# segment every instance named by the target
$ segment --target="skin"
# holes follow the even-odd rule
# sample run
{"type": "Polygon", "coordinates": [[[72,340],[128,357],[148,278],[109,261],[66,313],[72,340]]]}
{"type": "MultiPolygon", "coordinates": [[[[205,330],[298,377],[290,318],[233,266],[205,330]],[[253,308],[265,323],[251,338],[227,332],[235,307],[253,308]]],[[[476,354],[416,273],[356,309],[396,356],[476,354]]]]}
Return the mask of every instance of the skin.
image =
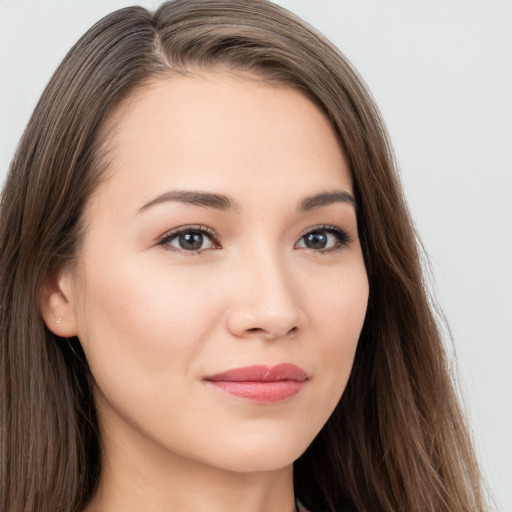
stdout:
{"type": "Polygon", "coordinates": [[[332,413],[346,386],[367,307],[368,283],[357,232],[356,210],[350,202],[340,199],[302,211],[298,206],[305,198],[334,190],[352,194],[352,181],[344,154],[328,121],[315,105],[295,90],[265,84],[251,77],[231,76],[219,72],[201,76],[173,77],[152,83],[125,101],[109,121],[115,125],[108,176],[90,199],[84,215],[87,228],[75,271],[64,271],[45,286],[45,318],[50,329],[60,336],[79,336],[92,372],[105,460],[98,492],[87,510],[116,511],[294,511],[292,463],[303,453],[332,413]],[[299,393],[279,403],[265,404],[220,392],[203,381],[206,375],[255,364],[274,365],[285,362],[304,368],[309,377],[299,393]],[[153,201],[166,193],[179,190],[222,194],[235,204],[229,209],[173,201],[153,201]],[[214,233],[212,240],[205,234],[199,251],[185,249],[178,236],[164,236],[182,226],[207,227],[214,233]],[[314,230],[320,231],[325,250],[312,246],[303,235],[314,230]],[[345,239],[326,231],[325,225],[345,231],[345,239]]]}

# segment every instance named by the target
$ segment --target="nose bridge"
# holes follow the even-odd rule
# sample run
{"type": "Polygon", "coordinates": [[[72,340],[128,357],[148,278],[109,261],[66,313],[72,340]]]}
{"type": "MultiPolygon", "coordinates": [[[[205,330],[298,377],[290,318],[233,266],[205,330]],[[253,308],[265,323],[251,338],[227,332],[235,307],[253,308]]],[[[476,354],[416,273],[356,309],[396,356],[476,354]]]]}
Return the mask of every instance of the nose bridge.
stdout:
{"type": "Polygon", "coordinates": [[[269,339],[275,339],[297,330],[301,321],[301,309],[297,289],[285,255],[277,248],[270,248],[265,244],[260,244],[257,249],[253,247],[249,254],[240,255],[233,271],[236,289],[230,309],[228,320],[228,327],[230,331],[239,336],[260,336],[269,339]]]}

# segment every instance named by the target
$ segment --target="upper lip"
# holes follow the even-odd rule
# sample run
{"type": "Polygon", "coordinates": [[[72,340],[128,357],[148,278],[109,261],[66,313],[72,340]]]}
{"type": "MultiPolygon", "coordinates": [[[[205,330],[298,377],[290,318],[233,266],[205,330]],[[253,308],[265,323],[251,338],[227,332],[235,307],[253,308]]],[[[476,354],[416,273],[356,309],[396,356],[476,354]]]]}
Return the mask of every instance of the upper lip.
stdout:
{"type": "Polygon", "coordinates": [[[212,375],[206,376],[203,380],[214,381],[252,382],[273,382],[289,380],[302,382],[308,378],[307,372],[301,368],[295,365],[287,363],[283,363],[274,366],[260,365],[256,365],[232,369],[212,375]]]}

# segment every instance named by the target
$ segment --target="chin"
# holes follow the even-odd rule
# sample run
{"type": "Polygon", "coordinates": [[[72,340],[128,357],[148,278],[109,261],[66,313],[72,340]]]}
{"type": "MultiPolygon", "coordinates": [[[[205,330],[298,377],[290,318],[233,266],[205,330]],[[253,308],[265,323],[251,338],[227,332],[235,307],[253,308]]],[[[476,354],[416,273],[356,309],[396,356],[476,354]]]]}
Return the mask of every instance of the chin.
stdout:
{"type": "Polygon", "coordinates": [[[304,441],[294,438],[288,434],[287,436],[281,436],[273,440],[268,438],[256,443],[247,441],[244,445],[241,439],[227,447],[223,447],[211,454],[211,459],[213,464],[228,471],[243,473],[256,472],[277,471],[292,465],[294,461],[302,455],[309,445],[312,440],[304,441]]]}

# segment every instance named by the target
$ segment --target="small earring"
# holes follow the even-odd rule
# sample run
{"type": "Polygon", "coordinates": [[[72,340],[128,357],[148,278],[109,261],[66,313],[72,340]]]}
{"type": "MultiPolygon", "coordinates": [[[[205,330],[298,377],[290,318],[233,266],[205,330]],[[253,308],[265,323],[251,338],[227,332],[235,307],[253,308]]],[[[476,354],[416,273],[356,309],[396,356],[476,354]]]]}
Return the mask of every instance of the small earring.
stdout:
{"type": "Polygon", "coordinates": [[[61,324],[62,320],[62,316],[60,316],[56,319],[56,323],[58,324],[61,324]]]}

